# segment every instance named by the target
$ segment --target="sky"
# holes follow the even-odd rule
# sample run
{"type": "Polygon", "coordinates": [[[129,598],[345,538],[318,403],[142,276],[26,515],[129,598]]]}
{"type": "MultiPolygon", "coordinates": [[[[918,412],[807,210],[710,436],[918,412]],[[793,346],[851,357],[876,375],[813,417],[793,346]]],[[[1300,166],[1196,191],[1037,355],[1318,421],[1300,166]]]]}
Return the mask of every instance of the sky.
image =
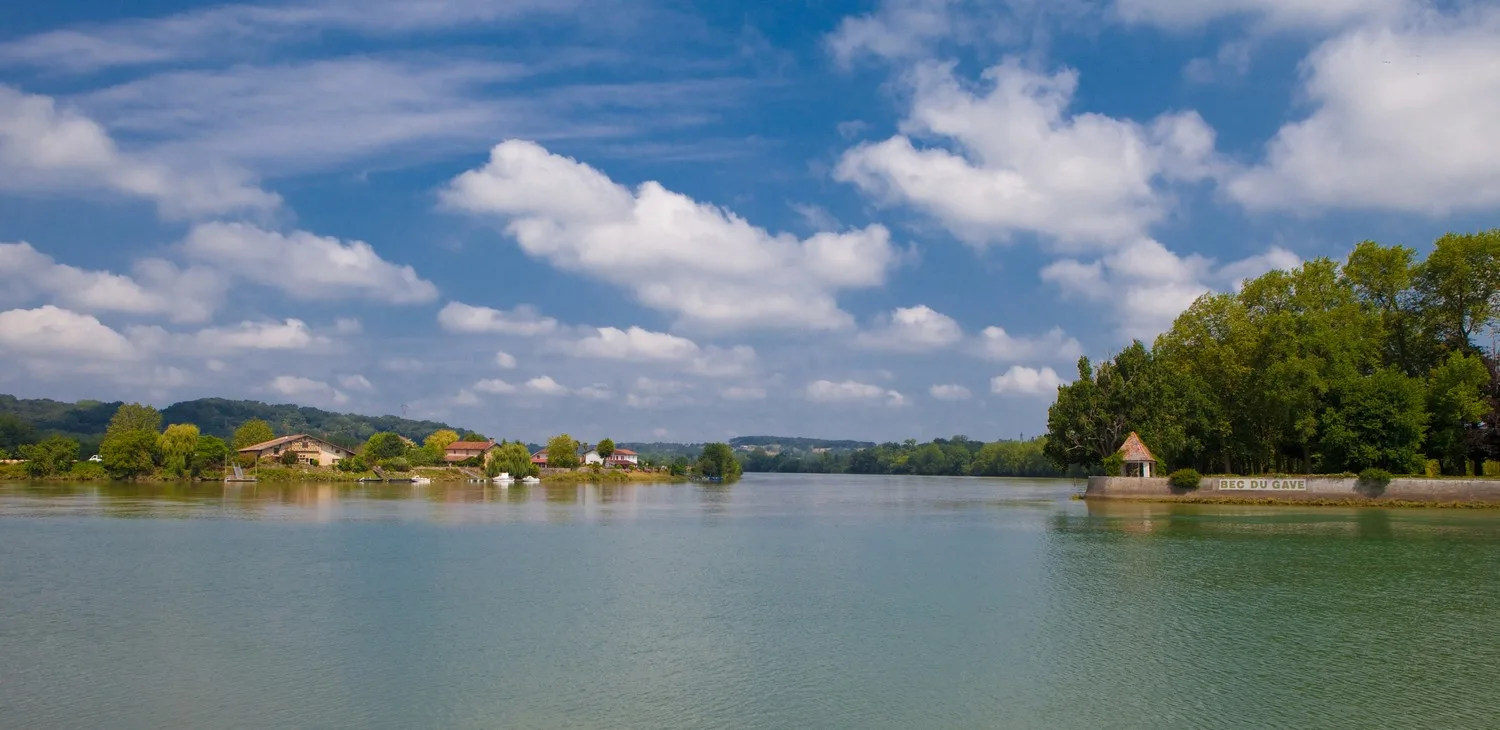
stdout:
{"type": "Polygon", "coordinates": [[[1076,377],[1078,357],[1106,358],[1138,337],[1148,343],[1199,295],[1370,240],[1428,250],[1439,234],[1500,226],[1500,5],[1447,0],[935,0],[700,2],[657,0],[298,0],[260,4],[83,1],[0,4],[0,391],[22,397],[170,402],[212,396],[436,419],[498,437],[702,441],[758,434],[887,440],[962,435],[988,440],[1040,435],[1057,386],[1076,377]]]}

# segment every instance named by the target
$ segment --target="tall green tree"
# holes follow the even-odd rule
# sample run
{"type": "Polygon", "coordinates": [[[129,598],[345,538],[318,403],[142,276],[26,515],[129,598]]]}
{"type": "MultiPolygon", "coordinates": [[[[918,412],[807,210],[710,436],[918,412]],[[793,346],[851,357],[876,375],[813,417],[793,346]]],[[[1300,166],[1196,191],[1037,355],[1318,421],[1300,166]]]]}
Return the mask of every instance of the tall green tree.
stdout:
{"type": "Polygon", "coordinates": [[[197,444],[191,459],[191,473],[196,476],[212,471],[226,469],[230,453],[229,445],[220,438],[212,436],[204,436],[198,439],[197,444]]]}
{"type": "Polygon", "coordinates": [[[381,432],[373,435],[368,439],[363,448],[362,453],[367,461],[373,463],[388,459],[405,457],[409,448],[399,435],[391,432],[381,432]]]}
{"type": "Polygon", "coordinates": [[[234,450],[241,449],[275,439],[275,434],[270,424],[258,417],[245,422],[235,430],[232,442],[234,450]]]}
{"type": "Polygon", "coordinates": [[[1480,431],[1480,425],[1489,410],[1485,395],[1490,383],[1490,374],[1481,357],[1455,352],[1429,373],[1427,384],[1427,407],[1431,417],[1427,454],[1438,460],[1443,473],[1462,475],[1477,448],[1476,437],[1480,431]]]}
{"type": "Polygon", "coordinates": [[[1326,472],[1357,472],[1375,466],[1401,475],[1423,471],[1422,445],[1426,430],[1425,390],[1419,381],[1393,369],[1382,369],[1368,377],[1351,379],[1340,384],[1330,393],[1329,404],[1321,415],[1319,440],[1321,469],[1326,472]]]}
{"type": "Polygon", "coordinates": [[[535,476],[538,470],[531,460],[531,455],[523,443],[516,442],[502,444],[492,452],[486,464],[486,475],[492,478],[502,473],[506,473],[515,478],[524,478],[530,476],[535,476]]]}
{"type": "Polygon", "coordinates": [[[1452,351],[1473,352],[1477,349],[1472,339],[1475,334],[1494,322],[1500,310],[1500,228],[1469,234],[1448,234],[1438,239],[1433,250],[1418,268],[1416,279],[1417,294],[1437,333],[1452,351]]]}
{"type": "Polygon", "coordinates": [[[100,447],[103,468],[115,479],[131,479],[150,474],[155,468],[160,457],[158,431],[161,427],[161,415],[155,408],[135,403],[122,404],[111,419],[100,447]]]}
{"type": "Polygon", "coordinates": [[[190,473],[192,456],[197,451],[200,435],[198,426],[190,424],[174,424],[167,427],[159,439],[159,448],[164,469],[169,473],[178,476],[185,476],[190,473]]]}
{"type": "Polygon", "coordinates": [[[1366,308],[1379,315],[1383,337],[1383,361],[1388,366],[1397,368],[1409,375],[1420,375],[1430,366],[1435,351],[1424,338],[1413,285],[1416,275],[1415,250],[1404,246],[1383,246],[1372,241],[1364,241],[1356,246],[1345,263],[1343,273],[1353,285],[1357,295],[1366,308]]]}
{"type": "Polygon", "coordinates": [[[742,470],[741,465],[735,457],[732,448],[726,443],[710,443],[705,445],[697,463],[697,471],[701,476],[720,479],[724,481],[732,481],[740,477],[742,470]]]}
{"type": "Polygon", "coordinates": [[[600,457],[607,460],[616,452],[616,446],[612,439],[606,438],[597,443],[596,449],[600,457]]]}
{"type": "Polygon", "coordinates": [[[577,454],[578,443],[569,435],[565,433],[552,437],[547,443],[547,467],[552,468],[574,468],[580,465],[580,461],[577,454]]]}
{"type": "Polygon", "coordinates": [[[427,436],[424,440],[424,447],[436,452],[440,455],[443,454],[448,446],[460,440],[459,434],[455,431],[451,429],[440,429],[427,436]]]}
{"type": "Polygon", "coordinates": [[[78,456],[79,446],[76,441],[60,436],[53,436],[35,444],[23,444],[19,449],[19,455],[26,460],[25,468],[29,476],[36,478],[55,476],[67,473],[72,467],[78,456]]]}

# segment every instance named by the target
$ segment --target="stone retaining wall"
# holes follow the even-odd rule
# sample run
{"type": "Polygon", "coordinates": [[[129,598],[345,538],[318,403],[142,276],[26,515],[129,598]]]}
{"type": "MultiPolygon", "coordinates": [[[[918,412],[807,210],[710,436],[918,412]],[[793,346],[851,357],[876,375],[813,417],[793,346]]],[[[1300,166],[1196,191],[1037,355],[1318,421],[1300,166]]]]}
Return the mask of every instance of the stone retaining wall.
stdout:
{"type": "Polygon", "coordinates": [[[1293,502],[1328,500],[1373,501],[1383,500],[1440,503],[1459,502],[1500,504],[1500,480],[1393,478],[1382,490],[1378,485],[1364,484],[1353,478],[1311,476],[1290,478],[1305,481],[1306,490],[1258,489],[1219,490],[1220,477],[1204,477],[1196,490],[1173,489],[1165,478],[1090,477],[1084,498],[1102,498],[1170,500],[1220,499],[1271,500],[1293,502]]]}

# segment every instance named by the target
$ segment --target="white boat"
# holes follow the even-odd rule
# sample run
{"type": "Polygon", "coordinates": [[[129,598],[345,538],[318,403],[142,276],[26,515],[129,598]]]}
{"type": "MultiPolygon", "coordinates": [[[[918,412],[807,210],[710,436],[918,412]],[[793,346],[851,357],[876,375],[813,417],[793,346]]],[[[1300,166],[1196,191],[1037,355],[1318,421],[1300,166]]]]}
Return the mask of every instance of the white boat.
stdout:
{"type": "Polygon", "coordinates": [[[539,484],[541,480],[539,478],[532,476],[527,476],[520,481],[525,484],[539,484]]]}
{"type": "Polygon", "coordinates": [[[415,484],[430,484],[432,480],[430,478],[422,476],[415,476],[410,480],[415,484]]]}
{"type": "Polygon", "coordinates": [[[503,472],[492,479],[492,481],[497,484],[508,483],[515,481],[508,473],[503,472]]]}

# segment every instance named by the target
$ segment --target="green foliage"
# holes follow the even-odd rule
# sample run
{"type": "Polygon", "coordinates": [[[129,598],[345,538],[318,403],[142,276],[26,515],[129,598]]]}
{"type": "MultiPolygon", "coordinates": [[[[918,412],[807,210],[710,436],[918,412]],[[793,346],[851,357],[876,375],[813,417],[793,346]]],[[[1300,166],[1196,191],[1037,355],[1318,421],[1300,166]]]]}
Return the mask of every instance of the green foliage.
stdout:
{"type": "Polygon", "coordinates": [[[705,477],[721,479],[725,481],[732,481],[741,475],[742,467],[734,455],[733,449],[727,443],[710,443],[705,445],[696,465],[698,474],[705,477]]]}
{"type": "Polygon", "coordinates": [[[408,472],[411,468],[411,464],[404,458],[398,457],[381,460],[378,464],[383,468],[396,472],[408,472]]]}
{"type": "Polygon", "coordinates": [[[15,415],[7,413],[0,413],[0,450],[10,453],[18,453],[21,446],[36,443],[39,439],[38,432],[32,424],[15,415]]]}
{"type": "Polygon", "coordinates": [[[362,452],[367,460],[377,462],[406,456],[408,447],[399,434],[391,432],[381,432],[371,436],[364,446],[362,452]]]}
{"type": "Polygon", "coordinates": [[[1202,478],[1201,474],[1197,470],[1189,468],[1175,470],[1168,477],[1168,482],[1173,488],[1187,490],[1197,489],[1200,485],[1202,478]]]}
{"type": "Polygon", "coordinates": [[[1387,470],[1371,467],[1361,471],[1358,476],[1357,483],[1360,487],[1378,492],[1384,490],[1389,484],[1393,478],[1393,474],[1387,470]]]}
{"type": "Polygon", "coordinates": [[[429,443],[421,447],[407,450],[405,457],[414,466],[437,466],[445,464],[445,448],[435,448],[436,444],[429,443]]]}
{"type": "Polygon", "coordinates": [[[163,466],[170,475],[185,476],[191,472],[191,458],[197,450],[200,437],[198,426],[190,424],[174,424],[167,427],[160,438],[159,445],[163,466]]]}
{"type": "Polygon", "coordinates": [[[38,443],[22,445],[19,450],[21,458],[26,459],[25,467],[28,475],[35,478],[54,476],[69,472],[78,456],[79,446],[76,441],[62,436],[52,436],[38,443]]]}
{"type": "Polygon", "coordinates": [[[1124,469],[1124,454],[1117,451],[1104,459],[1101,464],[1102,474],[1106,476],[1122,476],[1124,469]]]}
{"type": "Polygon", "coordinates": [[[1062,388],[1049,413],[1047,455],[1057,464],[1093,469],[1118,448],[1127,433],[1137,430],[1163,463],[1221,473],[1339,473],[1377,467],[1399,473],[1424,472],[1427,456],[1439,457],[1444,472],[1462,473],[1468,464],[1500,453],[1500,392],[1493,384],[1497,364],[1480,357],[1471,336],[1495,324],[1500,311],[1500,230],[1442,238],[1424,263],[1415,263],[1412,249],[1361,242],[1343,266],[1323,258],[1289,271],[1273,271],[1245,283],[1238,293],[1201,296],[1148,351],[1138,342],[1108,361],[1080,360],[1078,380],[1062,388]]]}
{"type": "Polygon", "coordinates": [[[296,466],[299,462],[299,458],[297,453],[289,449],[280,454],[279,461],[283,466],[296,466]]]}
{"type": "Polygon", "coordinates": [[[600,457],[607,460],[616,452],[616,446],[612,439],[606,438],[598,443],[596,449],[600,457]]]}
{"type": "Polygon", "coordinates": [[[102,465],[93,462],[83,461],[78,461],[73,464],[68,474],[69,480],[91,481],[108,479],[109,475],[102,465]]]}
{"type": "Polygon", "coordinates": [[[668,473],[672,476],[682,476],[686,475],[691,466],[689,460],[684,456],[675,456],[668,466],[668,473]]]}
{"type": "Polygon", "coordinates": [[[160,439],[157,432],[161,423],[161,415],[156,409],[138,404],[125,404],[120,406],[110,421],[100,446],[100,454],[103,466],[113,479],[132,479],[152,473],[160,456],[160,439]]]}
{"type": "Polygon", "coordinates": [[[362,472],[370,470],[368,464],[361,455],[355,455],[348,458],[342,459],[335,465],[338,470],[345,472],[362,472]]]}
{"type": "MultiPolygon", "coordinates": [[[[913,440],[901,443],[868,444],[854,451],[823,450],[813,451],[783,450],[773,453],[759,446],[741,457],[745,472],[887,474],[914,474],[972,476],[1058,476],[1062,474],[1044,455],[1044,440],[982,442],[959,435],[921,444],[913,440]]],[[[817,441],[819,443],[862,443],[817,441]]]]}
{"type": "Polygon", "coordinates": [[[445,452],[447,446],[460,440],[459,434],[455,431],[451,429],[439,429],[426,437],[423,442],[424,448],[437,453],[440,459],[445,452]]]}
{"type": "Polygon", "coordinates": [[[565,433],[552,437],[547,443],[547,467],[552,468],[576,468],[580,462],[577,452],[579,444],[569,435],[565,433]]]}
{"type": "Polygon", "coordinates": [[[200,436],[191,459],[191,472],[195,477],[207,472],[225,469],[230,453],[229,446],[220,438],[213,436],[200,436]]]}
{"type": "Polygon", "coordinates": [[[279,434],[308,433],[345,447],[353,447],[364,442],[375,433],[387,431],[418,441],[436,431],[449,428],[446,424],[430,421],[415,421],[393,416],[371,416],[330,412],[315,408],[287,404],[270,405],[260,402],[210,398],[178,403],[165,409],[164,416],[172,422],[195,423],[206,433],[228,439],[237,426],[253,419],[265,420],[279,434]]]}
{"type": "Polygon", "coordinates": [[[538,471],[537,467],[531,461],[531,454],[524,444],[518,443],[505,443],[493,451],[485,465],[485,474],[492,478],[502,473],[507,473],[514,478],[518,479],[536,475],[538,471]]]}
{"type": "Polygon", "coordinates": [[[246,421],[234,430],[232,443],[235,450],[243,449],[251,446],[275,439],[275,433],[270,424],[259,418],[246,421]]]}

